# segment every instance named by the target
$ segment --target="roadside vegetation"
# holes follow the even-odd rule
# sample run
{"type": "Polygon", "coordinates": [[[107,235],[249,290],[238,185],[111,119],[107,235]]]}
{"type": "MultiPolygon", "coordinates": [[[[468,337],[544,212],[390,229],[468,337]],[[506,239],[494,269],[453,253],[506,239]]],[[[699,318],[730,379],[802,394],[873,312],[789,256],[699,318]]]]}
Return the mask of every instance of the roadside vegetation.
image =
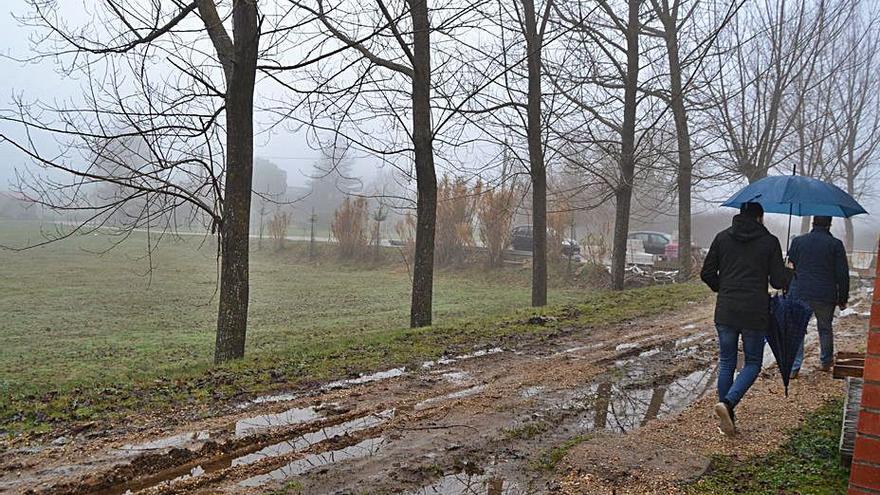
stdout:
{"type": "Polygon", "coordinates": [[[840,466],[838,444],[842,420],[842,401],[836,400],[824,405],[810,415],[804,424],[793,432],[788,442],[777,451],[765,457],[749,461],[743,464],[725,457],[714,458],[712,471],[687,489],[689,495],[726,495],[730,494],[749,495],[777,494],[782,495],[833,495],[846,493],[849,474],[848,470],[840,466]]]}
{"type": "MultiPolygon", "coordinates": [[[[283,251],[257,251],[251,263],[252,287],[250,354],[246,359],[215,368],[211,363],[214,330],[216,266],[214,247],[197,237],[163,241],[150,260],[143,259],[143,244],[132,240],[102,255],[94,253],[108,247],[109,238],[93,235],[24,252],[0,251],[0,261],[6,273],[0,280],[0,312],[6,321],[0,330],[5,345],[0,350],[0,428],[7,432],[48,431],[79,421],[109,419],[137,410],[156,410],[173,405],[198,406],[434,358],[449,352],[497,343],[507,337],[554,331],[562,324],[586,326],[611,323],[675,308],[706,296],[705,289],[689,284],[649,288],[620,293],[560,287],[551,290],[551,306],[538,313],[555,317],[532,324],[527,320],[538,311],[524,309],[529,299],[528,271],[519,267],[493,272],[480,269],[440,271],[436,282],[435,327],[407,329],[409,276],[403,265],[342,263],[328,255],[308,264],[305,246],[294,245],[283,251]]],[[[3,224],[4,241],[37,236],[33,225],[3,224]]]]}

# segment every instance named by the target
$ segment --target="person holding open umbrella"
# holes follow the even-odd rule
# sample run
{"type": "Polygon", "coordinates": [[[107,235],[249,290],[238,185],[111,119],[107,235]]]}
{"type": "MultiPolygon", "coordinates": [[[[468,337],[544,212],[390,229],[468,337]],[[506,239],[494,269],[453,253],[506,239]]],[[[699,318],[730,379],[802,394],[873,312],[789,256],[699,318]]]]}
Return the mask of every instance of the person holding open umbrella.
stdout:
{"type": "Polygon", "coordinates": [[[719,340],[719,364],[717,385],[719,401],[714,407],[722,432],[729,437],[736,433],[734,410],[756,379],[761,370],[765,340],[770,320],[768,283],[778,289],[786,288],[790,280],[790,271],[785,268],[779,241],[763,224],[764,208],[757,202],[745,202],[740,209],[740,213],[733,218],[732,226],[717,234],[712,243],[701,272],[701,278],[713,291],[718,293],[714,318],[719,340]],[[739,339],[743,342],[744,366],[734,381],[739,339]]]}
{"type": "MultiPolygon", "coordinates": [[[[843,309],[847,306],[849,293],[849,268],[843,243],[832,235],[830,231],[832,220],[831,216],[814,216],[812,232],[793,238],[788,254],[789,260],[793,263],[796,273],[796,279],[791,283],[790,295],[803,301],[809,305],[816,317],[819,336],[820,352],[820,371],[828,372],[833,364],[833,339],[832,324],[836,305],[843,309]]],[[[803,340],[801,340],[800,347],[793,363],[791,377],[796,377],[800,370],[804,354],[803,340]]]]}
{"type": "MultiPolygon", "coordinates": [[[[817,179],[793,175],[787,176],[769,176],[747,185],[721,205],[739,209],[743,212],[734,219],[734,227],[738,218],[755,204],[759,204],[762,211],[789,215],[789,239],[792,216],[850,217],[868,213],[855,199],[835,185],[817,179]]],[[[776,362],[787,395],[791,374],[798,351],[802,346],[811,311],[809,305],[789,294],[777,295],[771,299],[767,295],[766,279],[756,285],[761,285],[762,299],[760,305],[756,295],[753,307],[746,309],[756,316],[769,314],[762,327],[776,362]]],[[[719,395],[722,401],[714,408],[726,432],[735,432],[732,409],[729,404],[742,389],[740,383],[751,385],[754,378],[749,381],[752,371],[747,374],[745,367],[725,397],[722,393],[725,389],[722,379],[728,384],[733,372],[726,369],[721,326],[719,324],[719,339],[722,344],[721,366],[719,372],[719,395]]],[[[704,267],[703,279],[713,288],[719,287],[718,307],[722,305],[722,294],[726,283],[723,266],[717,279],[713,272],[719,268],[716,258],[708,270],[704,267]]],[[[767,233],[773,239],[772,270],[777,274],[769,273],[771,286],[785,289],[787,273],[781,276],[778,272],[780,260],[778,241],[767,233]]],[[[791,247],[794,254],[798,276],[807,274],[810,261],[800,253],[801,247],[791,247]]],[[[742,293],[745,289],[734,281],[733,294],[742,293]]],[[[758,266],[764,266],[764,259],[756,256],[753,261],[758,266]]],[[[729,270],[736,279],[745,269],[729,270]]],[[[745,332],[743,334],[747,366],[749,361],[745,332]]],[[[735,363],[736,351],[734,339],[732,355],[735,363]]],[[[837,304],[845,303],[838,292],[837,304]]],[[[802,288],[810,283],[806,280],[801,280],[802,288]]],[[[729,361],[731,351],[728,344],[727,356],[729,361]]],[[[830,346],[825,346],[826,352],[830,355],[830,346]]],[[[716,322],[720,321],[716,306],[716,322]]],[[[758,371],[762,356],[758,355],[758,371]]],[[[750,319],[749,324],[758,323],[750,319]]],[[[723,231],[716,240],[723,236],[723,231]]]]}

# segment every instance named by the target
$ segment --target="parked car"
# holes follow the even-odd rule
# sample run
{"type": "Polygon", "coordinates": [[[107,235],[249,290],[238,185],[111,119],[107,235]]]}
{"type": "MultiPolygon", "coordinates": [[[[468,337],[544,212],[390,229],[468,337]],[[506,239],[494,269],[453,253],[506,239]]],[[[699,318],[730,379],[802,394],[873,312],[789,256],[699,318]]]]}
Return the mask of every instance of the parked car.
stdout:
{"type": "Polygon", "coordinates": [[[671,251],[677,250],[677,245],[674,243],[671,235],[666,233],[650,231],[636,231],[629,234],[627,239],[642,241],[645,252],[653,255],[664,256],[668,255],[667,248],[671,251]]]}
{"type": "MultiPolygon", "coordinates": [[[[531,252],[533,244],[533,229],[531,225],[514,226],[511,236],[511,249],[519,251],[526,251],[531,252]]],[[[572,239],[566,238],[561,241],[560,251],[562,255],[566,257],[570,256],[574,258],[579,258],[581,251],[579,243],[572,239]]]]}

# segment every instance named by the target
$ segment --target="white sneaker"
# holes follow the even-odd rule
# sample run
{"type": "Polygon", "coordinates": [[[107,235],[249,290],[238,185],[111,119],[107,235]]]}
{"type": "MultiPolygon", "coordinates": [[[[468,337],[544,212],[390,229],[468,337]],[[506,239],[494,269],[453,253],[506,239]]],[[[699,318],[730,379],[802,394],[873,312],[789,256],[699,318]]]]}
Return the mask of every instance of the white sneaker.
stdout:
{"type": "Polygon", "coordinates": [[[718,402],[714,407],[714,411],[719,420],[721,430],[724,435],[731,437],[735,435],[736,431],[734,423],[726,404],[723,402],[718,402]]]}

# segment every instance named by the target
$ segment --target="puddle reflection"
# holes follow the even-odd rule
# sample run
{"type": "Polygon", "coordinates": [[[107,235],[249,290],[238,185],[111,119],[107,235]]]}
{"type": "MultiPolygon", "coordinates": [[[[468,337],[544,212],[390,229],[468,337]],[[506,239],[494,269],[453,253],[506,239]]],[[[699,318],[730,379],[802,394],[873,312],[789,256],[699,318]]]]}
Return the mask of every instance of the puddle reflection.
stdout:
{"type": "Polygon", "coordinates": [[[280,413],[250,417],[236,422],[235,429],[235,434],[240,437],[249,435],[273,428],[278,427],[295,425],[315,420],[321,417],[314,407],[298,408],[290,409],[280,413]]]}
{"type": "Polygon", "coordinates": [[[340,449],[316,454],[312,454],[277,469],[264,474],[255,476],[239,482],[241,487],[259,487],[273,481],[282,481],[319,467],[346,460],[372,456],[379,451],[385,440],[382,436],[365,440],[357,444],[340,449]]]}
{"type": "Polygon", "coordinates": [[[589,387],[587,397],[594,415],[585,417],[580,424],[582,428],[590,430],[602,429],[621,432],[626,432],[645,425],[649,420],[678,413],[711,390],[714,386],[716,369],[714,368],[695,371],[668,384],[663,384],[650,388],[631,388],[609,380],[589,387]]]}

